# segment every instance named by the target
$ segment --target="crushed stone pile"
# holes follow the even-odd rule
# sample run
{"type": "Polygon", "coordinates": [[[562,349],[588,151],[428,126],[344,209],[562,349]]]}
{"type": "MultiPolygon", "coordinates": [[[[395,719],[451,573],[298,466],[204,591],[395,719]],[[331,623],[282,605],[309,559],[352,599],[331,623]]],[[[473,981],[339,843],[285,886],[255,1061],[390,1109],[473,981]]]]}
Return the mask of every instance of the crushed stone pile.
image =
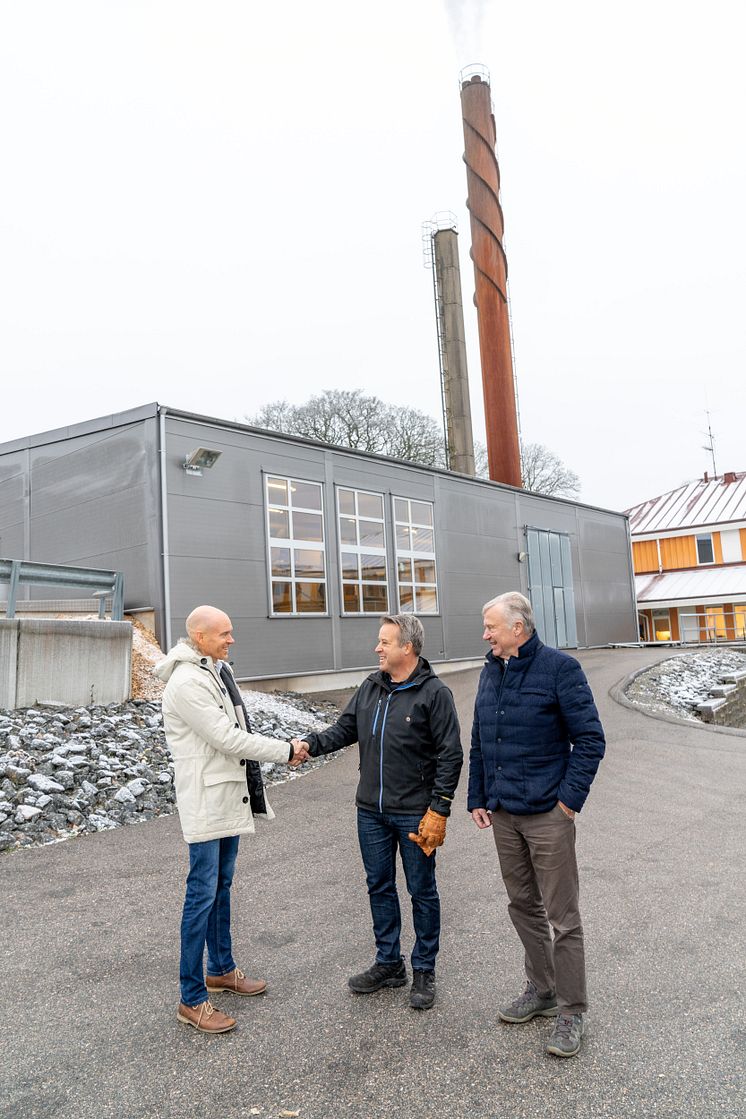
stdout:
{"type": "MultiPolygon", "coordinates": [[[[83,833],[101,831],[143,821],[175,811],[173,768],[164,737],[160,701],[137,699],[123,704],[72,708],[51,704],[16,710],[0,710],[0,851],[55,842],[83,833]]],[[[337,708],[329,703],[311,702],[296,693],[266,694],[247,691],[243,693],[254,731],[287,741],[310,730],[323,729],[337,718],[337,708]]],[[[334,754],[311,761],[298,769],[267,763],[261,765],[266,785],[296,778],[338,756],[334,754]]]]}
{"type": "Polygon", "coordinates": [[[627,688],[625,693],[628,699],[652,713],[670,715],[696,722],[702,722],[696,706],[708,698],[712,687],[719,683],[723,674],[746,671],[746,653],[723,648],[685,654],[671,658],[638,675],[627,688]]]}

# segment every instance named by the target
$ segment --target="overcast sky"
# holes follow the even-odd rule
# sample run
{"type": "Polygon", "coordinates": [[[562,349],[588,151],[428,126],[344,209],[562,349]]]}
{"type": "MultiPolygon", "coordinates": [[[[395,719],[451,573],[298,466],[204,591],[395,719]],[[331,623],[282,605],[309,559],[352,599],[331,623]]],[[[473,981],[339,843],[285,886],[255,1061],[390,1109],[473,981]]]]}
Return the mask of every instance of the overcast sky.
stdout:
{"type": "Polygon", "coordinates": [[[459,69],[476,61],[490,68],[497,129],[523,438],[548,444],[580,475],[584,502],[622,509],[712,469],[703,434],[710,410],[718,471],[746,469],[746,163],[741,5],[735,2],[540,2],[286,0],[273,6],[230,0],[2,0],[0,51],[0,364],[0,442],[151,401],[222,417],[240,418],[279,396],[297,402],[324,388],[357,387],[441,417],[431,276],[422,263],[421,224],[438,210],[453,210],[458,218],[475,435],[484,438],[458,83],[459,69]]]}

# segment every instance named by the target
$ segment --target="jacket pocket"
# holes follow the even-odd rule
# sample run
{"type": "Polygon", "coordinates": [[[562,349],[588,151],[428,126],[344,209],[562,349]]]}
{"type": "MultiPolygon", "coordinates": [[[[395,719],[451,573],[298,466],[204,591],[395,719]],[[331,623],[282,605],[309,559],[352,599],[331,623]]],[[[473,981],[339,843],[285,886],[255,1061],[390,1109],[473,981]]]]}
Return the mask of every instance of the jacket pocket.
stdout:
{"type": "Polygon", "coordinates": [[[547,703],[554,702],[556,697],[554,692],[545,689],[533,688],[522,688],[518,694],[522,698],[530,697],[532,702],[543,703],[547,703]]]}
{"type": "Polygon", "coordinates": [[[248,790],[245,776],[241,774],[203,774],[203,816],[208,829],[227,827],[233,827],[244,815],[248,819],[250,810],[248,803],[248,790]]]}
{"type": "Polygon", "coordinates": [[[527,804],[537,810],[549,811],[551,807],[557,803],[557,791],[565,769],[565,761],[562,755],[534,756],[524,757],[522,762],[525,796],[527,804]],[[547,802],[554,802],[550,807],[547,802]]]}
{"type": "Polygon", "coordinates": [[[209,787],[226,782],[237,782],[242,783],[246,777],[243,772],[236,774],[234,770],[229,772],[205,773],[203,776],[203,782],[205,787],[209,787]]]}

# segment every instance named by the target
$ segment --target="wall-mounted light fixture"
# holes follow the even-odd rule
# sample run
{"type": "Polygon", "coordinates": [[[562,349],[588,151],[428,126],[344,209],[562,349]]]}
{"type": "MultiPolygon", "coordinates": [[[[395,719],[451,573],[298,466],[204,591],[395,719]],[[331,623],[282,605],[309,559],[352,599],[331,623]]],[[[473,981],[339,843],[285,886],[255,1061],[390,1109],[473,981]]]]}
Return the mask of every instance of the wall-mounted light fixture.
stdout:
{"type": "Polygon", "coordinates": [[[187,474],[201,476],[203,469],[209,469],[213,467],[222,453],[221,451],[202,447],[198,447],[185,457],[183,468],[187,474]]]}
{"type": "Polygon", "coordinates": [[[518,562],[522,563],[526,561],[528,557],[528,553],[524,551],[518,551],[517,556],[518,562]]]}

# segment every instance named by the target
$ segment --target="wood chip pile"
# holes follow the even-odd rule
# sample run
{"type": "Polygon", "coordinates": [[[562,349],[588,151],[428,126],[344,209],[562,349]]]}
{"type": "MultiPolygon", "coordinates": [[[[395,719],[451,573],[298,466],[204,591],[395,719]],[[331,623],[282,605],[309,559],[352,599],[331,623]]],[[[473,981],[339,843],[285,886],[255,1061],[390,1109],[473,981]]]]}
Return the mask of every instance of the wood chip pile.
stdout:
{"type": "Polygon", "coordinates": [[[163,659],[164,655],[153,633],[134,617],[129,617],[133,627],[132,646],[131,697],[136,699],[157,701],[161,699],[165,685],[152,673],[152,667],[163,659]]]}

